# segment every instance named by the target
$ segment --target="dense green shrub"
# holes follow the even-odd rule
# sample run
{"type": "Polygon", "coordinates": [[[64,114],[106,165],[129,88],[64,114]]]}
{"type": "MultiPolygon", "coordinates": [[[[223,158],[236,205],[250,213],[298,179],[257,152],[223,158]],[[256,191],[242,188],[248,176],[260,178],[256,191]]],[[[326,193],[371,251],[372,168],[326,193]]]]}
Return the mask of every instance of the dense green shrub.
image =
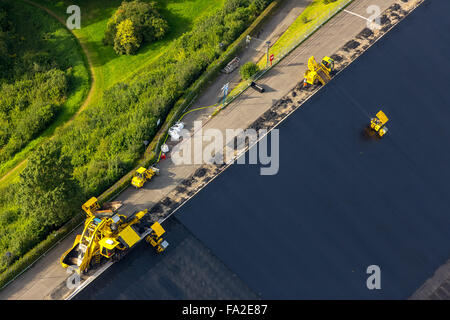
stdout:
{"type": "Polygon", "coordinates": [[[61,153],[61,146],[59,142],[51,141],[40,147],[28,160],[26,168],[20,173],[18,197],[21,201],[21,210],[25,216],[30,217],[41,228],[59,226],[73,216],[74,212],[79,210],[77,204],[82,197],[77,183],[72,177],[73,167],[69,157],[61,153]]]}
{"type": "Polygon", "coordinates": [[[61,144],[56,141],[51,141],[41,146],[28,160],[27,166],[20,175],[18,182],[0,190],[0,273],[4,270],[46,237],[49,233],[59,228],[79,211],[79,205],[83,196],[78,184],[72,177],[73,168],[70,158],[61,153],[61,144]]]}
{"type": "Polygon", "coordinates": [[[253,62],[246,62],[240,69],[240,74],[243,80],[246,80],[250,78],[254,75],[260,70],[257,64],[253,62]]]}
{"type": "Polygon", "coordinates": [[[123,2],[108,22],[103,41],[105,45],[113,45],[117,54],[133,54],[138,50],[142,43],[149,43],[162,38],[168,30],[168,25],[166,20],[161,17],[156,8],[156,2],[147,3],[136,0],[129,2],[123,2]]]}
{"type": "Polygon", "coordinates": [[[8,35],[11,31],[11,25],[7,17],[7,9],[6,4],[0,2],[0,84],[2,79],[6,76],[8,71],[11,59],[9,55],[9,39],[8,35]]]}
{"type": "Polygon", "coordinates": [[[62,70],[52,69],[45,72],[36,72],[31,78],[28,74],[23,80],[19,80],[9,84],[3,84],[0,89],[0,162],[4,161],[8,159],[41,131],[46,128],[53,119],[57,112],[58,107],[64,100],[68,86],[67,82],[66,75],[62,70]]]}

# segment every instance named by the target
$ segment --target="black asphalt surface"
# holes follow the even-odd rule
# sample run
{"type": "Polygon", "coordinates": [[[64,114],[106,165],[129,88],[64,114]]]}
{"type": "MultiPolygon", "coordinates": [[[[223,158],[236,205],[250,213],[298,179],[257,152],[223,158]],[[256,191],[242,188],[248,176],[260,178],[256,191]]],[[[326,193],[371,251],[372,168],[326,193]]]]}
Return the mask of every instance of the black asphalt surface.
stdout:
{"type": "Polygon", "coordinates": [[[157,300],[178,299],[259,299],[260,297],[253,292],[232,272],[219,260],[181,224],[176,219],[172,219],[164,225],[168,236],[169,246],[163,254],[157,254],[150,245],[144,242],[137,245],[124,259],[113,265],[91,284],[74,297],[75,300],[96,299],[153,299],[157,300]]]}
{"type": "Polygon", "coordinates": [[[450,147],[450,99],[449,90],[450,22],[446,15],[450,10],[450,2],[434,0],[421,6],[280,125],[280,172],[274,176],[260,176],[258,166],[233,165],[175,214],[187,227],[256,292],[269,299],[349,298],[354,299],[406,299],[450,257],[450,147]],[[364,128],[380,108],[390,117],[388,135],[381,140],[368,136],[364,128]],[[368,290],[366,284],[368,265],[378,265],[381,269],[381,290],[368,290]]]}
{"type": "Polygon", "coordinates": [[[450,20],[446,18],[450,9],[450,1],[428,0],[372,47],[280,125],[280,171],[275,176],[259,176],[259,165],[233,165],[208,185],[176,213],[176,217],[188,228],[190,233],[176,221],[169,221],[167,239],[172,244],[163,255],[156,256],[151,249],[139,246],[123,261],[113,266],[76,298],[154,299],[251,297],[255,293],[266,299],[406,299],[450,257],[450,147],[450,98],[449,93],[450,20]],[[381,140],[369,135],[366,126],[380,108],[389,116],[389,133],[381,140]],[[381,290],[368,290],[366,286],[368,265],[378,265],[381,269],[381,290]],[[203,286],[199,286],[195,276],[203,279],[203,286]],[[189,245],[182,245],[187,238],[189,245]]]}

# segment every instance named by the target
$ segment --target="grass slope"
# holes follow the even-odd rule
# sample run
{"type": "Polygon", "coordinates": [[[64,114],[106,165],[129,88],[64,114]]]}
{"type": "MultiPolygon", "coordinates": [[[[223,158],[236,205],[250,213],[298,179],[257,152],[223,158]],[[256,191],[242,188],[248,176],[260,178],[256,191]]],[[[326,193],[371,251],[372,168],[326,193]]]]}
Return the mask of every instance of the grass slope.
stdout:
{"type": "MultiPolygon", "coordinates": [[[[16,1],[6,0],[11,7],[10,14],[11,18],[14,22],[18,35],[25,38],[17,47],[17,51],[22,52],[26,52],[29,50],[36,50],[41,43],[39,37],[46,35],[45,47],[41,49],[47,50],[52,53],[52,57],[63,69],[72,68],[73,73],[69,80],[70,82],[67,99],[61,107],[59,114],[49,127],[45,131],[32,141],[12,158],[8,161],[4,162],[0,165],[0,177],[4,176],[7,172],[23,161],[35,147],[53,135],[55,129],[68,120],[77,112],[87,95],[90,87],[89,74],[85,58],[76,40],[68,30],[52,17],[28,4],[20,3],[16,1]]],[[[5,186],[17,176],[16,171],[10,175],[0,180],[0,187],[5,186]]]]}
{"type": "Polygon", "coordinates": [[[110,88],[113,84],[130,78],[140,69],[157,60],[168,48],[171,42],[185,32],[190,30],[195,21],[204,14],[223,5],[224,0],[194,0],[178,1],[156,0],[160,12],[168,22],[170,29],[164,39],[141,47],[136,55],[130,56],[118,56],[110,46],[104,46],[102,42],[108,19],[112,16],[114,12],[121,4],[121,0],[98,1],[86,0],[70,1],[66,0],[57,2],[46,0],[36,0],[35,2],[47,7],[62,17],[67,17],[66,8],[70,5],[74,4],[79,6],[81,10],[81,29],[74,31],[75,35],[86,45],[92,57],[96,82],[91,103],[95,104],[101,97],[103,90],[110,88]]]}

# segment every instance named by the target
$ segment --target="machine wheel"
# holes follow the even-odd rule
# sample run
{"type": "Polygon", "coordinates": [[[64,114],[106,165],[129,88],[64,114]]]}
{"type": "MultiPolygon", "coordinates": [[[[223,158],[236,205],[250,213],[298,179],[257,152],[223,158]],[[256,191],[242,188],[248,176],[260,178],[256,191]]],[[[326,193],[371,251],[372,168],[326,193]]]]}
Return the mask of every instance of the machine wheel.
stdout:
{"type": "Polygon", "coordinates": [[[118,251],[113,257],[113,261],[117,262],[118,261],[119,261],[125,256],[126,252],[124,251],[118,251]]]}

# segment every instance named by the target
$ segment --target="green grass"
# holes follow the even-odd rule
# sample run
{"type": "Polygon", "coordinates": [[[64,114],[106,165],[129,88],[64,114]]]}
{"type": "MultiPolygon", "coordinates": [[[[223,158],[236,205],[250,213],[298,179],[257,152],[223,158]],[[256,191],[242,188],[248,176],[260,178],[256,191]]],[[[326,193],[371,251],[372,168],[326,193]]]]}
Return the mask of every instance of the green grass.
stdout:
{"type": "Polygon", "coordinates": [[[156,0],[160,12],[168,22],[170,30],[164,39],[141,47],[136,55],[130,56],[118,56],[111,46],[104,46],[102,41],[108,20],[123,1],[119,0],[98,1],[86,0],[70,1],[66,0],[57,2],[46,0],[36,0],[35,2],[45,6],[64,18],[68,16],[65,12],[68,5],[75,4],[81,8],[81,29],[74,31],[75,35],[84,43],[91,54],[94,67],[95,79],[94,91],[91,103],[97,103],[105,89],[109,88],[116,83],[130,78],[142,68],[157,60],[168,48],[171,42],[185,32],[189,30],[198,18],[207,13],[222,6],[225,0],[156,0]]]}
{"type": "MultiPolygon", "coordinates": [[[[89,72],[87,68],[87,63],[79,45],[73,35],[58,22],[53,18],[29,5],[15,1],[7,0],[11,7],[11,11],[17,32],[20,36],[24,36],[24,40],[19,43],[19,50],[23,52],[34,49],[37,44],[37,40],[31,35],[36,33],[36,25],[40,32],[46,32],[49,39],[46,41],[45,48],[51,52],[55,61],[64,68],[72,67],[73,73],[70,79],[70,84],[66,101],[60,108],[59,114],[49,127],[36,138],[28,143],[26,147],[16,154],[11,159],[0,164],[0,177],[2,177],[10,170],[16,166],[26,158],[33,149],[54,134],[55,129],[68,120],[77,112],[87,95],[90,87],[89,72]],[[25,24],[23,17],[30,17],[25,24]]],[[[0,180],[0,186],[6,185],[6,180],[11,181],[11,177],[0,180]]]]}

